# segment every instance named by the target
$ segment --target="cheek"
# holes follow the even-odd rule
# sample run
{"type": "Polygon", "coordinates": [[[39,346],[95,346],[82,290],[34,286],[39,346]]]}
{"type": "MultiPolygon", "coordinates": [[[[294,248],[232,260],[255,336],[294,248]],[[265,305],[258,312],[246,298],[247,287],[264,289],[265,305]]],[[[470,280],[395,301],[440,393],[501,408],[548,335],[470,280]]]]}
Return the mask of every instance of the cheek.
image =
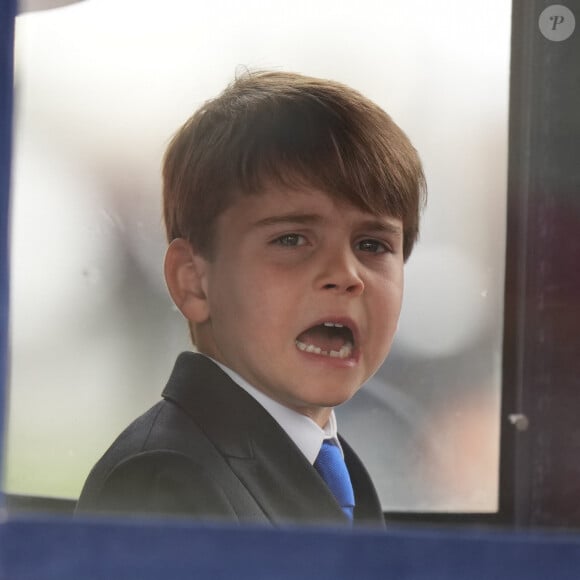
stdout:
{"type": "Polygon", "coordinates": [[[237,327],[241,325],[243,316],[247,309],[244,301],[248,299],[249,290],[243,287],[243,278],[240,278],[240,273],[235,270],[237,269],[233,268],[225,268],[215,271],[208,286],[209,289],[208,298],[210,309],[210,317],[212,321],[214,332],[218,332],[235,333],[237,327]]]}
{"type": "Polygon", "coordinates": [[[216,282],[221,285],[212,292],[211,310],[214,323],[221,331],[255,337],[254,340],[261,340],[270,328],[275,328],[279,321],[281,315],[285,310],[283,297],[266,280],[248,272],[237,272],[237,274],[227,276],[216,282]]]}
{"type": "Polygon", "coordinates": [[[377,326],[375,327],[376,332],[381,334],[383,340],[390,343],[397,328],[402,304],[402,285],[390,285],[387,290],[379,293],[372,308],[371,316],[377,326]]]}
{"type": "Polygon", "coordinates": [[[394,291],[392,296],[391,305],[392,303],[391,309],[392,315],[396,316],[397,322],[402,308],[403,292],[403,286],[402,282],[394,291]]]}

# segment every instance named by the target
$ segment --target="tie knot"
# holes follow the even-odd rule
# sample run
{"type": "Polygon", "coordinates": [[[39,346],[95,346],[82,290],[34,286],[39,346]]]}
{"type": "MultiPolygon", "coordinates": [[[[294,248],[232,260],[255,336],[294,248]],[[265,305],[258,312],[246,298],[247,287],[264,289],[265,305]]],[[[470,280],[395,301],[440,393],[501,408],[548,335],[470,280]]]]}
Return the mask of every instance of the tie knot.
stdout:
{"type": "Polygon", "coordinates": [[[324,480],[345,514],[352,522],[355,502],[353,489],[349,474],[340,448],[329,440],[325,440],[317,457],[314,466],[324,480]]]}

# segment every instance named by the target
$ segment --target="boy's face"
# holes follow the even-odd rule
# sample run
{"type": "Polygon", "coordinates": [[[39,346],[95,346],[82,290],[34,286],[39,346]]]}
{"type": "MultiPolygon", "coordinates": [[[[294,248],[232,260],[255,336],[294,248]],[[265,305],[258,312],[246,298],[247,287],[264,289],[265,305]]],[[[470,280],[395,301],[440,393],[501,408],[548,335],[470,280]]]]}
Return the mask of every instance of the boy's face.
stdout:
{"type": "Polygon", "coordinates": [[[197,327],[197,348],[233,369],[251,384],[279,402],[312,418],[321,425],[327,421],[331,408],[349,399],[377,369],[388,354],[399,318],[403,287],[402,221],[388,216],[379,217],[333,199],[318,190],[283,191],[274,189],[260,195],[242,197],[220,216],[217,224],[214,255],[212,261],[204,261],[206,290],[209,318],[197,327]]]}

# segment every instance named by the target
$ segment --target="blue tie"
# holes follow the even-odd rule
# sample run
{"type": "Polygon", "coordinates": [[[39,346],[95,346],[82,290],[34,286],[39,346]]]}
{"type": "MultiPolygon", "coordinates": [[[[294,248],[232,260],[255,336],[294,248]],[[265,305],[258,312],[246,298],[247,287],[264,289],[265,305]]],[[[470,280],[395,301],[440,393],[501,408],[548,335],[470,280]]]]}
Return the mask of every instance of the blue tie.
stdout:
{"type": "Polygon", "coordinates": [[[324,480],[348,519],[352,522],[353,518],[353,511],[355,504],[354,494],[349,474],[341,451],[338,446],[334,444],[329,440],[324,440],[323,444],[314,464],[314,466],[324,480]]]}

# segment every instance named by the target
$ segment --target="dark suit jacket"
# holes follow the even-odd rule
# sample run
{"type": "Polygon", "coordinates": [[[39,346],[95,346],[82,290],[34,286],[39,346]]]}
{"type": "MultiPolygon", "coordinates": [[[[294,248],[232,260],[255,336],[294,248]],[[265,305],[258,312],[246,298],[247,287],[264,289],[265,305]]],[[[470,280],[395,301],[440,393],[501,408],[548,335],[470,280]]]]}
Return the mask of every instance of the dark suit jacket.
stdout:
{"type": "MultiPolygon", "coordinates": [[[[195,353],[181,353],[163,394],[164,399],[135,421],[120,435],[90,473],[77,504],[77,512],[160,514],[217,520],[278,525],[292,523],[347,524],[346,518],[321,477],[274,419],[250,396],[209,359],[195,353]]],[[[355,494],[355,523],[383,526],[383,518],[375,489],[362,463],[345,441],[341,439],[355,494]]]]}

